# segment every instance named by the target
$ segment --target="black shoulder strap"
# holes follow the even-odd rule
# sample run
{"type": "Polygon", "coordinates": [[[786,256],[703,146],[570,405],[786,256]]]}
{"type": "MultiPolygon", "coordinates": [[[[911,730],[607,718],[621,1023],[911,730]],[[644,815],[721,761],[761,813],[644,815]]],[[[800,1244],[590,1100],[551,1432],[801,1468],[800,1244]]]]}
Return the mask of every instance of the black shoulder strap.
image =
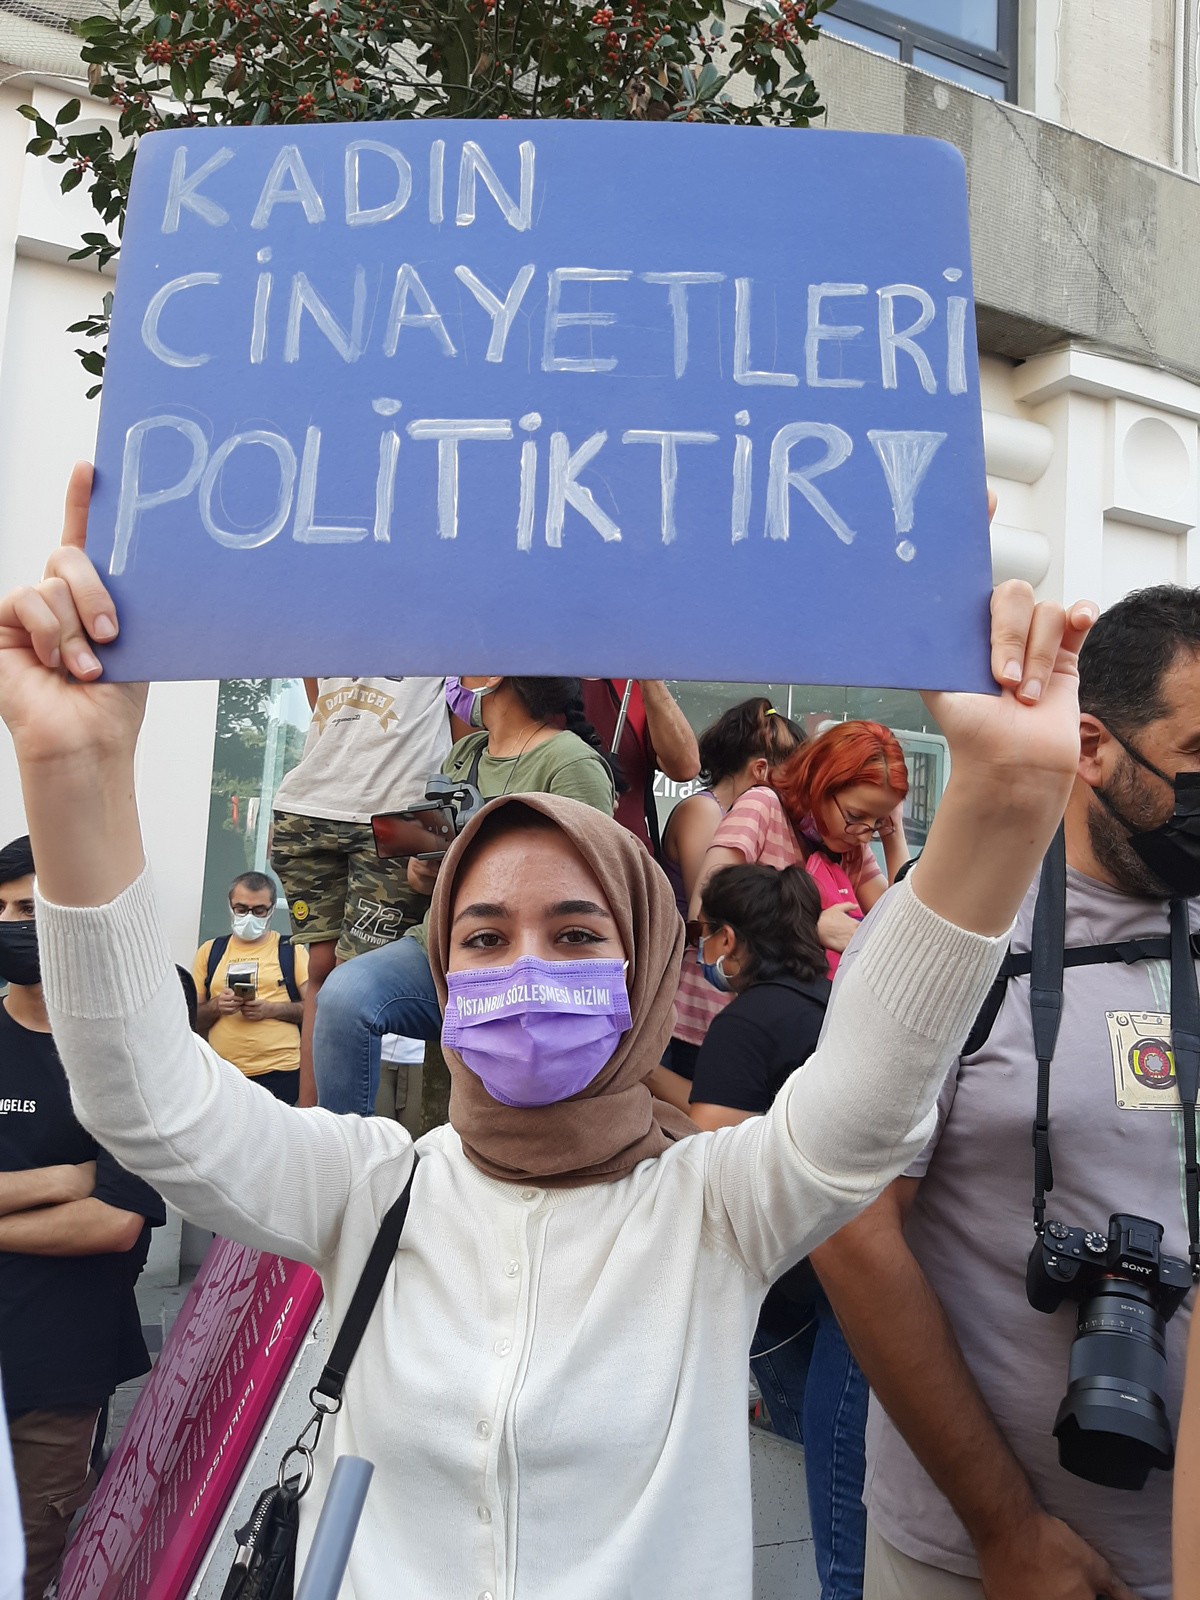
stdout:
{"type": "MultiPolygon", "coordinates": [[[[1154,937],[1132,938],[1118,942],[1066,948],[1063,953],[1065,969],[1102,964],[1117,964],[1134,965],[1144,961],[1170,959],[1172,951],[1170,935],[1154,937]]],[[[1030,974],[1032,967],[1032,952],[1010,952],[1001,965],[1000,980],[1030,974]]],[[[1190,936],[1190,943],[1193,959],[1200,959],[1200,934],[1190,936]]]]}
{"type": "MultiPolygon", "coordinates": [[[[1169,935],[1133,938],[1117,942],[1066,948],[1063,953],[1065,970],[1095,965],[1132,965],[1151,960],[1170,960],[1172,953],[1172,941],[1169,935]]],[[[963,1056],[974,1054],[986,1043],[1001,1009],[1010,978],[1030,975],[1032,968],[1032,952],[1015,952],[1010,950],[1002,961],[999,973],[978,1014],[961,1052],[963,1056]]],[[[1190,950],[1193,961],[1200,960],[1200,932],[1190,934],[1190,950]]]]}
{"type": "Polygon", "coordinates": [[[295,1003],[299,1003],[301,999],[295,976],[295,948],[289,934],[280,934],[277,955],[283,981],[290,999],[295,1003]]]}
{"type": "Polygon", "coordinates": [[[404,1190],[385,1215],[327,1360],[312,1392],[335,1401],[334,1410],[339,1406],[348,1370],[361,1341],[396,1253],[409,1208],[410,1197],[419,1159],[414,1153],[413,1167],[404,1190]]]}
{"type": "Polygon", "coordinates": [[[482,757],[486,750],[488,741],[488,736],[485,730],[473,755],[465,781],[477,790],[479,774],[482,757]]]}
{"type": "Polygon", "coordinates": [[[1030,1003],[1038,1077],[1036,1112],[1032,1135],[1035,1158],[1035,1192],[1033,1202],[1036,1229],[1040,1235],[1043,1226],[1046,1193],[1054,1187],[1049,1137],[1049,1106],[1050,1072],[1062,1015],[1066,900],[1066,855],[1064,830],[1060,825],[1043,862],[1040,884],[1033,920],[1030,1003]]]}
{"type": "Polygon", "coordinates": [[[205,979],[205,1001],[211,999],[211,988],[217,969],[230,941],[230,934],[225,934],[214,938],[211,944],[207,963],[205,979]]]}
{"type": "Polygon", "coordinates": [[[1196,1104],[1200,1081],[1200,995],[1193,952],[1194,941],[1189,935],[1189,910],[1187,900],[1175,900],[1170,907],[1172,1041],[1176,1079],[1183,1114],[1186,1204],[1189,1233],[1189,1248],[1193,1276],[1200,1278],[1200,1169],[1197,1162],[1196,1104]]]}

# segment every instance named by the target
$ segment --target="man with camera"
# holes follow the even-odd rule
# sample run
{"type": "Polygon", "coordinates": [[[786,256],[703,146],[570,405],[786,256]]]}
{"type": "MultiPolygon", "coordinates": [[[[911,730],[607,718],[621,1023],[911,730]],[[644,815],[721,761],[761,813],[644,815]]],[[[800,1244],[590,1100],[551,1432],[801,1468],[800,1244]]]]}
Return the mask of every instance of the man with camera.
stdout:
{"type": "Polygon", "coordinates": [[[1196,983],[1200,897],[1200,591],[1168,585],[1131,594],[1098,619],[1080,657],[1082,755],[1062,834],[1018,918],[1004,972],[939,1100],[937,1127],[919,1162],[858,1220],[815,1253],[813,1261],[873,1391],[865,1499],[869,1513],[866,1600],[1095,1600],[1167,1600],[1171,1592],[1171,1466],[1200,1237],[1200,1190],[1194,1139],[1200,1017],[1196,983]]]}
{"type": "Polygon", "coordinates": [[[206,942],[197,953],[192,973],[199,998],[197,1029],[224,1058],[287,1104],[298,1103],[301,1027],[308,972],[307,951],[269,928],[277,900],[274,882],[263,873],[249,871],[235,879],[229,891],[231,933],[206,942]]]}

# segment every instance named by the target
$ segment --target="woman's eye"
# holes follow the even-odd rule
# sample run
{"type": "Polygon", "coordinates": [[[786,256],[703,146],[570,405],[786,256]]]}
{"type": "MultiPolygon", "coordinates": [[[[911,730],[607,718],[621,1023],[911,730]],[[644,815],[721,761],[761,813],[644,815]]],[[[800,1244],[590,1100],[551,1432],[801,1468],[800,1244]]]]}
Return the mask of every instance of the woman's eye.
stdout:
{"type": "Polygon", "coordinates": [[[477,950],[493,950],[499,948],[503,942],[502,936],[493,930],[481,930],[463,939],[462,948],[477,950]]]}
{"type": "Polygon", "coordinates": [[[564,930],[558,935],[559,941],[571,944],[594,944],[604,942],[604,936],[586,928],[574,928],[564,930]]]}

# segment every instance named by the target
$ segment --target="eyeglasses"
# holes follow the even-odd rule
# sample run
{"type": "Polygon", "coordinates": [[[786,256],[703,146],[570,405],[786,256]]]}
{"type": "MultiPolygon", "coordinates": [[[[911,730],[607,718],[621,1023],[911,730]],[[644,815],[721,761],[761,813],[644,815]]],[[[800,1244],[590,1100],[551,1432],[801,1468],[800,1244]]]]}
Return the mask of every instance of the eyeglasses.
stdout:
{"type": "Polygon", "coordinates": [[[272,905],[249,905],[239,902],[231,902],[231,910],[236,916],[252,915],[259,917],[269,917],[274,909],[272,905]]]}
{"type": "Polygon", "coordinates": [[[843,823],[847,837],[869,839],[883,839],[893,834],[895,830],[895,822],[891,815],[874,820],[848,816],[836,798],[831,797],[843,823]]]}
{"type": "Polygon", "coordinates": [[[685,947],[698,948],[701,938],[706,937],[709,932],[716,931],[717,926],[703,919],[693,919],[686,922],[685,927],[685,947]]]}

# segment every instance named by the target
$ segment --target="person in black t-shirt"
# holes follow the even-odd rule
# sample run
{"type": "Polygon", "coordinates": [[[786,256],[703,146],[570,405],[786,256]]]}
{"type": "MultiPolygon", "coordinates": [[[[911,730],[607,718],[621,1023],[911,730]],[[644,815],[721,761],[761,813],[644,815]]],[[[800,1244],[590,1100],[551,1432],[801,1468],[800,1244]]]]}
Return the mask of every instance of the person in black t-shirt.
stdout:
{"type": "MultiPolygon", "coordinates": [[[[830,993],[826,958],[816,930],[822,904],[816,883],[802,867],[773,868],[746,864],[716,871],[702,892],[700,921],[688,928],[689,940],[698,939],[698,966],[713,986],[736,997],[711,1023],[699,1051],[692,1083],[659,1069],[653,1089],[684,1108],[702,1130],[718,1129],[767,1111],[787,1079],[816,1049],[830,993]]],[[[866,1526],[862,1502],[867,1386],[807,1260],[798,1264],[772,1287],[764,1303],[751,1352],[751,1366],[767,1404],[774,1431],[804,1445],[806,1477],[822,1600],[861,1600],[866,1526]]]]}
{"type": "Polygon", "coordinates": [[[153,1189],[118,1166],[78,1123],[72,1111],[67,1081],[52,1040],[40,982],[30,841],[22,837],[0,851],[0,977],[10,986],[0,1005],[0,1364],[26,1543],[25,1600],[39,1600],[58,1566],[72,1515],[91,1489],[90,1458],[101,1409],[118,1384],[150,1369],[133,1287],[149,1252],[150,1229],[165,1222],[164,1204],[153,1189]]]}

